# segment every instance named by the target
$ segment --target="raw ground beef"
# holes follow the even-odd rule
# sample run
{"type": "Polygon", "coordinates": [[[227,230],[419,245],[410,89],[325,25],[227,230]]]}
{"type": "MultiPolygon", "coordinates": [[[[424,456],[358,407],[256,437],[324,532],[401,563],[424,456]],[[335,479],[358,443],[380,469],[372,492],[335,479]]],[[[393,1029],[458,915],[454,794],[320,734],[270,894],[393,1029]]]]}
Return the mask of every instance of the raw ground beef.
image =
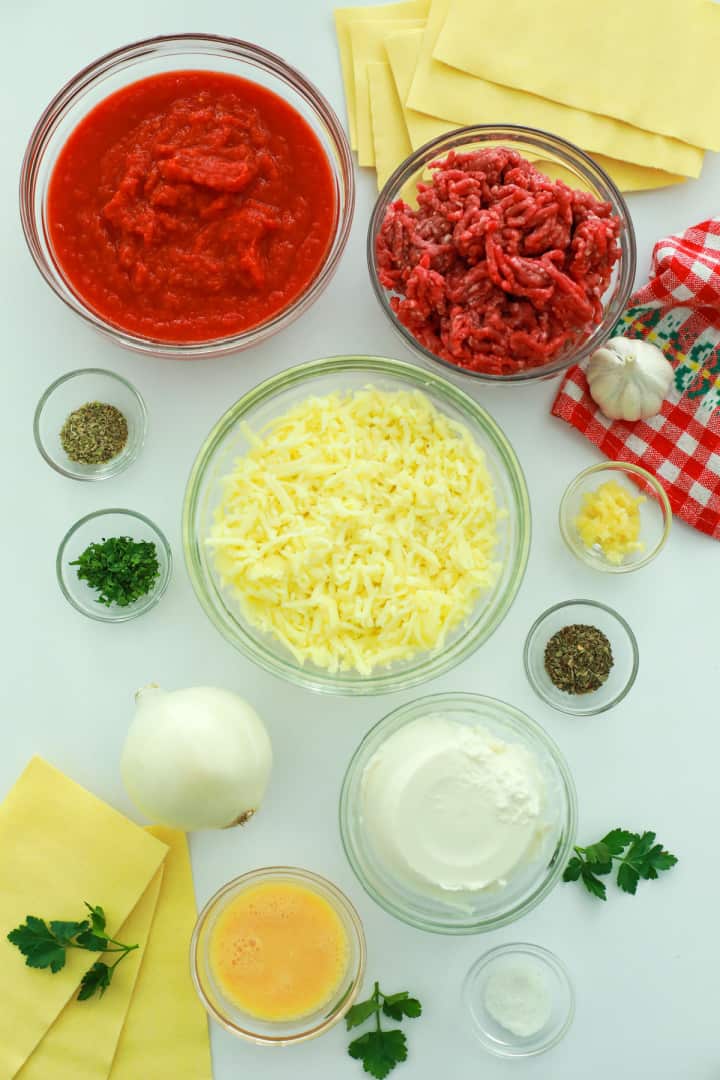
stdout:
{"type": "Polygon", "coordinates": [[[416,211],[399,199],[389,207],[375,244],[380,283],[394,294],[390,302],[399,319],[422,345],[441,358],[465,369],[500,375],[544,365],[557,356],[569,344],[582,339],[602,319],[602,299],[620,252],[618,237],[622,226],[609,205],[558,180],[550,180],[517,152],[504,148],[490,148],[468,153],[454,153],[432,164],[433,182],[419,184],[416,211]]]}

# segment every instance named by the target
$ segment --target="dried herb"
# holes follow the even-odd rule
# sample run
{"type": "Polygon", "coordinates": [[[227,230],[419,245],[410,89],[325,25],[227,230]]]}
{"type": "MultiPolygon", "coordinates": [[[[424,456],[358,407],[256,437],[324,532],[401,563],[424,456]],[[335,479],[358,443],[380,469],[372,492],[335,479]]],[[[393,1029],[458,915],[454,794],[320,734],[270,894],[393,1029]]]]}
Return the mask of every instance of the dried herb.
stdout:
{"type": "Polygon", "coordinates": [[[561,691],[572,694],[583,694],[597,691],[605,682],[614,663],[610,642],[604,633],[595,627],[582,624],[574,624],[565,627],[555,633],[547,643],[544,656],[545,668],[553,684],[561,691]]]}
{"type": "Polygon", "coordinates": [[[64,451],[72,461],[82,464],[104,464],[119,454],[127,444],[128,434],[128,425],[124,414],[114,406],[96,401],[84,404],[68,416],[60,432],[60,438],[64,451]]]}
{"type": "Polygon", "coordinates": [[[86,581],[89,587],[99,592],[98,602],[108,606],[115,604],[124,608],[151,591],[160,574],[156,545],[150,541],[135,541],[129,537],[116,537],[103,540],[99,543],[90,544],[80,556],[69,565],[78,567],[78,577],[86,581]]]}

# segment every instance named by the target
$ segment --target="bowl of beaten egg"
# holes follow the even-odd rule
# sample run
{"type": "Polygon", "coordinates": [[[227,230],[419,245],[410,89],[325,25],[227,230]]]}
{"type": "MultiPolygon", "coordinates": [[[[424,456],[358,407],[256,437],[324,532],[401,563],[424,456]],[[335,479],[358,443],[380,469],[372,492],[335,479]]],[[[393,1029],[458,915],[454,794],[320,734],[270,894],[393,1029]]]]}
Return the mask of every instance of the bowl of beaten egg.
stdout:
{"type": "Polygon", "coordinates": [[[441,377],[402,362],[378,357],[344,356],[303,363],[260,384],[231,407],[210,432],[191,470],[184,503],[183,540],[188,573],[204,611],[227,640],[266,670],[304,687],[330,693],[367,694],[400,690],[440,675],[467,657],[492,634],[506,614],[522,581],[530,545],[530,506],[523,473],[511,445],[493,419],[473,399],[441,377]]]}

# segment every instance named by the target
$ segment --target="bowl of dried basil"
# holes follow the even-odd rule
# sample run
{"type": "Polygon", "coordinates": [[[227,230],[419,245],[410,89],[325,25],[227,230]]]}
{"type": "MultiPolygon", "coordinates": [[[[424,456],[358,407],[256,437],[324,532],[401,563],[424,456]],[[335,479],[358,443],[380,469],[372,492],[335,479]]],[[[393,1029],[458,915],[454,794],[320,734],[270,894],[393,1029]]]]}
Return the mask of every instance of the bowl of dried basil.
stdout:
{"type": "Polygon", "coordinates": [[[525,641],[524,664],[529,682],[540,698],[553,708],[572,715],[591,715],[603,712],[618,704],[627,694],[635,681],[639,664],[638,646],[634,633],[625,619],[611,608],[593,600],[572,600],[557,604],[542,613],[532,626],[525,641]]]}
{"type": "Polygon", "coordinates": [[[59,474],[76,480],[87,481],[107,479],[120,473],[136,459],[144,443],[147,427],[147,410],[143,399],[134,386],[121,376],[104,369],[90,368],[69,372],[53,382],[43,394],[35,411],[34,432],[36,444],[45,461],[59,474]]]}

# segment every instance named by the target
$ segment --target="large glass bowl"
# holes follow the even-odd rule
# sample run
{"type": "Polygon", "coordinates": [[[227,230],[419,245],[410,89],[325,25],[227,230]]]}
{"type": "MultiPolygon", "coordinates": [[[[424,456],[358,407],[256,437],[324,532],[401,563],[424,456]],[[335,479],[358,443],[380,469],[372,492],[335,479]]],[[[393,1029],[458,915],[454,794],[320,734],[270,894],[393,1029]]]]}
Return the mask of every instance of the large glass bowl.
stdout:
{"type": "Polygon", "coordinates": [[[276,55],[256,45],[233,38],[200,34],[180,34],[155,37],[125,46],[99,58],[74,76],[55,96],[41,116],[31,136],[22,165],[20,180],[20,208],[23,231],[31,254],[41,274],[56,295],[84,321],[114,341],[137,352],[186,359],[217,356],[247,348],[273,335],[305,311],[320,295],[332,277],[348,239],[354,207],[354,177],[350,148],[338,117],[322,94],[307,78],[276,55]],[[231,336],[181,344],[169,344],[120,329],[96,314],[67,282],[53,252],[48,233],[46,210],[48,185],[60,151],[74,128],[99,102],[122,87],[146,77],[180,69],[222,72],[246,78],[277,94],[303,116],[322,145],[334,178],[336,210],[332,239],[321,266],[302,292],[284,309],[261,324],[231,336]]]}
{"type": "Polygon", "coordinates": [[[624,198],[612,180],[591,157],[568,141],[541,130],[515,125],[488,124],[461,128],[431,140],[408,157],[389,178],[378,197],[370,221],[367,237],[367,257],[372,287],[383,311],[402,340],[420,359],[454,374],[490,384],[522,384],[555,375],[587,356],[609,336],[625,307],[633,286],[636,267],[636,244],[632,220],[624,198]],[[428,164],[445,157],[452,150],[463,152],[501,145],[513,149],[535,163],[539,170],[572,186],[590,192],[599,200],[610,203],[613,212],[622,222],[620,241],[621,255],[613,270],[611,281],[602,300],[604,317],[586,338],[575,343],[545,365],[502,375],[467,370],[439,357],[423,346],[398,319],[390,304],[392,294],[379,281],[376,254],[376,240],[389,206],[399,198],[412,203],[419,181],[429,181],[428,164]]]}
{"type": "Polygon", "coordinates": [[[558,883],[572,851],[577,826],[577,800],[571,772],[559,748],[542,727],[519,710],[499,700],[475,694],[456,693],[428,696],[399,707],[374,726],[361,742],[351,760],[344,779],[340,800],[340,829],[345,851],[353,870],[368,894],[385,910],[407,924],[426,931],[458,935],[495,930],[520,918],[542,901],[558,883]],[[367,765],[386,740],[403,727],[429,715],[441,715],[471,727],[482,728],[507,743],[521,745],[533,754],[545,783],[545,832],[532,858],[516,869],[505,886],[473,892],[451,892],[441,898],[433,891],[413,887],[384,862],[367,835],[363,820],[362,779],[367,765]]]}
{"type": "Polygon", "coordinates": [[[187,485],[183,515],[183,541],[186,563],[194,590],[208,617],[230,643],[269,672],[311,689],[333,693],[369,694],[393,691],[412,686],[443,673],[467,657],[492,634],[506,614],[522,581],[530,545],[530,506],[523,473],[510,443],[489,414],[466,394],[442,378],[410,364],[378,357],[342,356],[301,364],[260,384],[231,407],[213,428],[198,454],[187,485]],[[508,513],[498,524],[500,542],[497,554],[503,565],[495,587],[481,598],[465,623],[449,634],[443,647],[365,676],[353,671],[333,673],[307,664],[303,667],[280,642],[247,623],[235,598],[221,586],[206,542],[222,492],[222,478],[230,472],[234,461],[251,447],[247,428],[257,431],[309,396],[360,389],[370,384],[381,390],[415,389],[423,392],[438,409],[465,426],[485,452],[498,506],[508,513]]]}

